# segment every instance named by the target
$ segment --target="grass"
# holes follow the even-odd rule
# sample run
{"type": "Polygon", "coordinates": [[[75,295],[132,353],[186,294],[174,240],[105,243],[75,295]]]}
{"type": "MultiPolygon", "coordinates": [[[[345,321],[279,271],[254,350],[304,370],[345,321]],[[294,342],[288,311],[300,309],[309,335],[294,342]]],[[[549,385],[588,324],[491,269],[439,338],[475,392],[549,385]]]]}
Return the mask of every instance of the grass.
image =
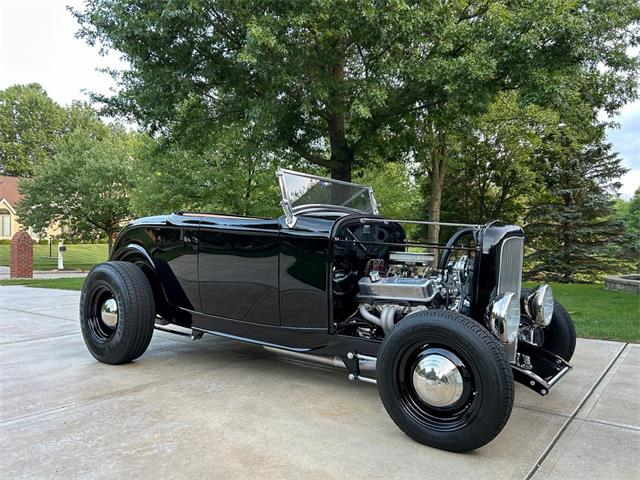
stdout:
{"type": "MultiPolygon", "coordinates": [[[[66,251],[63,255],[65,269],[72,270],[80,270],[87,271],[97,264],[107,260],[108,254],[108,246],[105,244],[69,244],[66,251]]],[[[57,244],[53,244],[52,251],[54,258],[49,258],[49,245],[34,245],[33,251],[34,257],[34,270],[53,270],[57,268],[57,244]]],[[[10,245],[0,244],[0,266],[8,266],[10,259],[10,245]]]]}
{"type": "Polygon", "coordinates": [[[22,285],[31,287],[70,290],[81,290],[84,282],[85,278],[72,277],[74,278],[41,279],[20,279],[0,280],[0,286],[15,285],[22,285]]]}
{"type": "MultiPolygon", "coordinates": [[[[555,283],[551,285],[555,299],[565,307],[571,315],[574,321],[578,336],[592,338],[640,343],[640,295],[631,293],[606,290],[602,284],[561,284],[555,283]]],[[[530,287],[534,285],[527,282],[526,286],[530,287]]]]}
{"type": "MultiPolygon", "coordinates": [[[[569,312],[574,320],[579,338],[583,337],[640,343],[640,295],[629,293],[606,290],[601,284],[552,284],[554,296],[569,312]]],[[[58,279],[10,280],[0,280],[0,286],[7,285],[24,285],[33,287],[75,290],[81,290],[85,278],[62,278],[58,279]]],[[[534,284],[525,284],[530,287],[534,284]]]]}

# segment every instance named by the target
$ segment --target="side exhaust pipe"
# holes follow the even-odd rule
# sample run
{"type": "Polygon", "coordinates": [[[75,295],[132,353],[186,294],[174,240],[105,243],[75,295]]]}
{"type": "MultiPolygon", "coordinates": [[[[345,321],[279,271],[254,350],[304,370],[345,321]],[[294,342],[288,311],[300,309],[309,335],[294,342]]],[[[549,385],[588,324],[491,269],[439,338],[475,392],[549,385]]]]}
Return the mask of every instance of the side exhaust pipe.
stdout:
{"type": "MultiPolygon", "coordinates": [[[[271,353],[284,356],[305,362],[323,365],[334,369],[345,370],[349,371],[348,378],[353,381],[358,380],[369,383],[377,384],[375,377],[376,371],[376,358],[351,352],[347,353],[347,359],[350,361],[357,359],[357,374],[348,367],[340,356],[324,356],[292,351],[270,346],[263,346],[263,349],[271,353]],[[367,375],[362,377],[361,373],[367,375]]],[[[203,336],[204,331],[189,329],[165,322],[161,319],[157,319],[154,325],[155,329],[174,334],[189,337],[193,340],[197,340],[203,336]]]]}
{"type": "MultiPolygon", "coordinates": [[[[265,350],[275,354],[285,356],[312,363],[324,365],[335,369],[348,370],[348,368],[341,357],[337,356],[323,356],[291,351],[269,346],[262,346],[265,350]]],[[[365,373],[371,377],[366,377],[350,373],[348,378],[351,380],[358,380],[375,384],[376,358],[368,356],[356,354],[351,352],[347,355],[349,359],[357,358],[358,362],[358,369],[361,373],[365,373]]]]}

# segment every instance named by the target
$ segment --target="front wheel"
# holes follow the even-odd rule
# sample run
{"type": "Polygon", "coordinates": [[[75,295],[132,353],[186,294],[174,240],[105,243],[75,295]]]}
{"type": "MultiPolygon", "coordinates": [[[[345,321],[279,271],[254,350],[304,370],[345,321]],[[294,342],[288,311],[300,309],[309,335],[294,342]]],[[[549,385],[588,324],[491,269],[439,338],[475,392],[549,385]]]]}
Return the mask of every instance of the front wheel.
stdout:
{"type": "Polygon", "coordinates": [[[377,360],[377,384],[382,401],[388,413],[401,430],[418,442],[441,449],[458,452],[470,451],[488,443],[501,431],[511,414],[514,398],[514,389],[512,371],[499,342],[484,328],[475,321],[456,312],[440,310],[419,312],[406,317],[390,331],[383,341],[377,360]]]}
{"type": "Polygon", "coordinates": [[[82,332],[85,343],[92,355],[101,362],[111,364],[121,364],[134,360],[144,353],[150,342],[154,329],[155,313],[153,292],[143,271],[133,263],[117,261],[110,261],[98,265],[91,270],[84,283],[80,300],[80,319],[82,332]]]}
{"type": "MultiPolygon", "coordinates": [[[[576,330],[571,316],[562,304],[554,300],[554,308],[551,321],[548,326],[535,329],[534,334],[534,343],[569,362],[574,355],[576,344],[576,330]]],[[[526,298],[530,294],[531,290],[527,289],[522,289],[522,298],[526,298]]]]}

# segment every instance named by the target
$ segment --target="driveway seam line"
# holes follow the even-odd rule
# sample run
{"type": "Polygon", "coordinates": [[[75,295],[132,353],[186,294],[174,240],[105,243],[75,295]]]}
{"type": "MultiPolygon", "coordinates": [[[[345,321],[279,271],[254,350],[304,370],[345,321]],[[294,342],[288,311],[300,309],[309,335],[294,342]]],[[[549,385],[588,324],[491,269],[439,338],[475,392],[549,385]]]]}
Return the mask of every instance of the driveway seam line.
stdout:
{"type": "Polygon", "coordinates": [[[67,410],[77,408],[96,402],[102,402],[120,396],[138,392],[147,388],[163,384],[169,381],[179,380],[184,377],[179,373],[174,376],[152,381],[147,383],[101,393],[96,395],[89,396],[80,400],[67,403],[59,406],[20,415],[0,420],[0,426],[4,426],[31,419],[58,413],[67,410]]]}
{"type": "Polygon", "coordinates": [[[79,402],[72,402],[60,406],[35,412],[29,413],[6,419],[0,421],[0,426],[4,426],[9,425],[22,421],[32,419],[66,410],[76,405],[79,402]]]}
{"type": "Polygon", "coordinates": [[[576,417],[576,420],[582,421],[584,422],[593,423],[606,426],[635,431],[640,431],[640,427],[631,425],[627,425],[616,423],[608,422],[603,420],[583,418],[579,417],[576,417]]]}
{"type": "Polygon", "coordinates": [[[570,416],[565,414],[555,412],[545,411],[545,410],[532,407],[528,406],[514,404],[514,408],[524,409],[530,411],[547,415],[555,416],[567,419],[570,416]]]}
{"type": "Polygon", "coordinates": [[[48,318],[52,318],[60,320],[62,320],[74,323],[78,323],[78,320],[71,320],[67,318],[63,317],[56,316],[39,312],[37,312],[21,310],[13,308],[5,307],[6,310],[12,311],[20,313],[24,313],[32,315],[45,317],[48,318]]]}
{"type": "MultiPolygon", "coordinates": [[[[9,425],[32,419],[56,414],[71,409],[81,408],[87,404],[103,402],[124,395],[134,394],[148,388],[166,384],[167,382],[178,381],[185,378],[182,373],[178,372],[176,374],[146,383],[109,391],[90,396],[58,406],[15,416],[3,419],[0,419],[0,427],[9,425]]],[[[238,368],[233,366],[229,368],[238,368]]],[[[214,370],[208,370],[209,373],[214,370]]]]}
{"type": "Polygon", "coordinates": [[[583,398],[542,453],[534,465],[526,476],[524,480],[530,480],[537,471],[558,442],[566,430],[577,416],[581,409],[607,375],[622,354],[628,347],[630,343],[624,343],[624,345],[611,361],[609,364],[591,387],[583,398]]]}
{"type": "Polygon", "coordinates": [[[0,343],[0,347],[6,345],[11,345],[31,342],[40,341],[51,339],[60,338],[69,336],[80,335],[80,332],[76,332],[72,333],[49,336],[40,338],[36,338],[20,340],[12,342],[8,342],[0,343]]]}

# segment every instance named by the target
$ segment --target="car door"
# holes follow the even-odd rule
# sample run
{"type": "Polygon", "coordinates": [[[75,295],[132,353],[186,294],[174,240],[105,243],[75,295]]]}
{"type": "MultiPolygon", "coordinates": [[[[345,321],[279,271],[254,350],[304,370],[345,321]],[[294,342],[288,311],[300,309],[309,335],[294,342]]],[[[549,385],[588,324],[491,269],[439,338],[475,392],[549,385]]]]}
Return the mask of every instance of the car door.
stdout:
{"type": "Polygon", "coordinates": [[[277,220],[216,215],[206,215],[202,217],[198,235],[199,251],[198,256],[199,286],[202,312],[208,315],[254,323],[280,325],[278,288],[279,248],[278,244],[279,226],[277,220]]]}
{"type": "Polygon", "coordinates": [[[318,218],[300,217],[293,228],[287,227],[285,217],[281,217],[280,237],[280,305],[281,325],[286,327],[327,329],[329,316],[328,305],[329,238],[330,232],[333,222],[318,218]]]}

